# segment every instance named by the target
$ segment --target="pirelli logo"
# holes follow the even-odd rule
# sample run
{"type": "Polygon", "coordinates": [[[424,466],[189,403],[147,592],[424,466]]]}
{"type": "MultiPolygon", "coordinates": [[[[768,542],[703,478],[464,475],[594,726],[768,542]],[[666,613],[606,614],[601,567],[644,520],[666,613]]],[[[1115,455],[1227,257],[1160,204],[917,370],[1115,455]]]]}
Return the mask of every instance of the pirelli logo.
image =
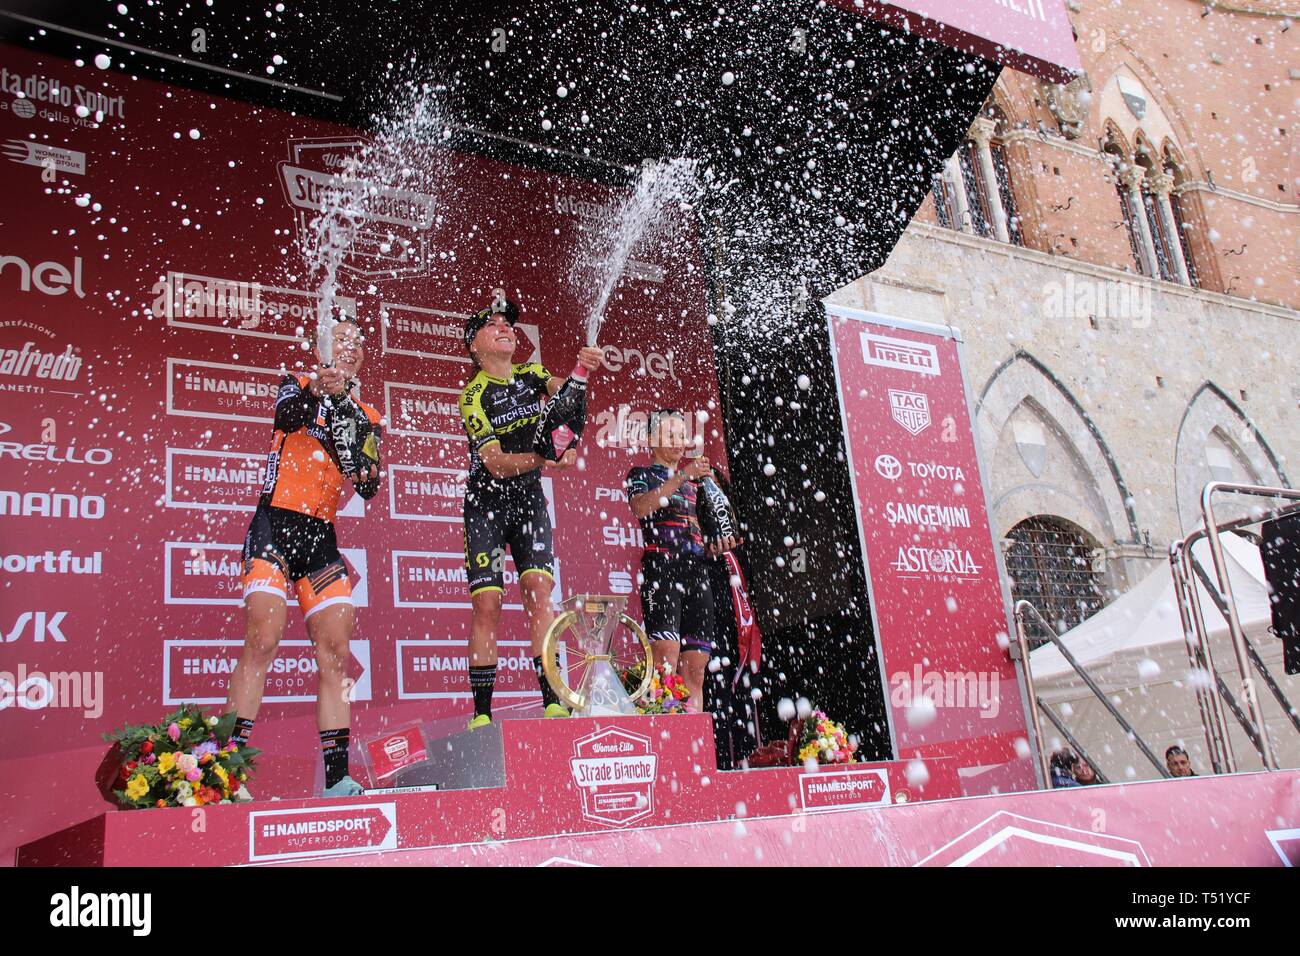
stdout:
{"type": "Polygon", "coordinates": [[[861,332],[862,351],[865,364],[936,376],[940,374],[937,350],[932,344],[884,336],[868,332],[861,332]]]}

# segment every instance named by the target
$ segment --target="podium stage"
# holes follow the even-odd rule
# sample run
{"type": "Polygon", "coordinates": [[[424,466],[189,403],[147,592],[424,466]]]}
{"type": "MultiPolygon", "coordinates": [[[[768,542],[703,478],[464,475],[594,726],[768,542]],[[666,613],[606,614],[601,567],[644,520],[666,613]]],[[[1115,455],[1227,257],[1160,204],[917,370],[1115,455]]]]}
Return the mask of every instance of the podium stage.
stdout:
{"type": "Polygon", "coordinates": [[[18,866],[125,866],[337,864],[366,865],[789,865],[1293,865],[1300,862],[1300,772],[1261,773],[956,799],[962,791],[955,759],[926,759],[923,784],[914,770],[909,784],[906,761],[806,770],[787,767],[718,772],[709,718],[706,714],[681,716],[503,720],[493,729],[431,741],[429,761],[405,772],[441,789],[370,793],[353,799],[260,800],[238,805],[104,813],[19,848],[18,866]],[[497,768],[501,774],[492,786],[465,785],[497,768]]]}

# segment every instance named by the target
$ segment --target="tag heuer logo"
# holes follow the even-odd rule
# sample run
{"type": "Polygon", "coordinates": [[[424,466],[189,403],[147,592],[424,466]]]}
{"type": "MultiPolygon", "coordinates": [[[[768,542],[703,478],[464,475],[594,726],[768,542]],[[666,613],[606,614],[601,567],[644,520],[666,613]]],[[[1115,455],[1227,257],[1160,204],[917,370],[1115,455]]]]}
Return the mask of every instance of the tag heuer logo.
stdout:
{"type": "Polygon", "coordinates": [[[891,389],[888,392],[892,418],[914,437],[918,435],[932,423],[927,394],[891,389]]]}

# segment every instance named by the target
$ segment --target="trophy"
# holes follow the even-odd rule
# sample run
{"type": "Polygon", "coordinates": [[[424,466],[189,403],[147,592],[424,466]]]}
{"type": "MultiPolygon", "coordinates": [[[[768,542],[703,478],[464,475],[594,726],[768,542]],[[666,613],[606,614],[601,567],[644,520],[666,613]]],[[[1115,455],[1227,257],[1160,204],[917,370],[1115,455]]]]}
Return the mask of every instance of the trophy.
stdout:
{"type": "Polygon", "coordinates": [[[649,640],[639,624],[624,613],[626,596],[580,594],[571,596],[560,604],[561,611],[544,637],[542,656],[544,674],[558,697],[577,716],[636,715],[636,703],[649,689],[654,672],[649,640]],[[635,670],[639,664],[642,671],[639,685],[630,694],[624,683],[622,673],[635,670]]]}

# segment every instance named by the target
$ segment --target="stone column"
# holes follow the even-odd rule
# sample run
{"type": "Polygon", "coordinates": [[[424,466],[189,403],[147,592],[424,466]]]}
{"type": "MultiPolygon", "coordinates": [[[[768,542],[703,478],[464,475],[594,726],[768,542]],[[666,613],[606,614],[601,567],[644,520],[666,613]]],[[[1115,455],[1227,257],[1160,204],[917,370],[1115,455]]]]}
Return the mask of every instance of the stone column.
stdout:
{"type": "Polygon", "coordinates": [[[1191,286],[1191,282],[1186,263],[1182,241],[1172,207],[1170,198],[1174,183],[1173,177],[1166,173],[1161,172],[1148,178],[1148,186],[1155,198],[1159,215],[1165,234],[1169,241],[1169,252],[1172,257],[1174,271],[1178,281],[1182,284],[1191,286]]]}
{"type": "Polygon", "coordinates": [[[968,204],[963,174],[960,162],[955,154],[947,159],[944,164],[945,176],[953,197],[953,207],[952,212],[956,219],[959,231],[970,234],[974,232],[968,204]]]}
{"type": "Polygon", "coordinates": [[[1002,203],[997,177],[990,146],[996,127],[995,121],[986,117],[980,117],[974,122],[969,135],[976,144],[980,177],[983,181],[984,192],[989,210],[994,235],[1000,241],[1009,243],[1009,232],[1007,216],[1002,203]]]}
{"type": "Polygon", "coordinates": [[[1138,264],[1144,275],[1159,279],[1159,269],[1142,194],[1142,186],[1146,172],[1145,168],[1132,164],[1121,174],[1120,179],[1127,192],[1133,224],[1137,231],[1139,250],[1143,261],[1138,264]]]}

